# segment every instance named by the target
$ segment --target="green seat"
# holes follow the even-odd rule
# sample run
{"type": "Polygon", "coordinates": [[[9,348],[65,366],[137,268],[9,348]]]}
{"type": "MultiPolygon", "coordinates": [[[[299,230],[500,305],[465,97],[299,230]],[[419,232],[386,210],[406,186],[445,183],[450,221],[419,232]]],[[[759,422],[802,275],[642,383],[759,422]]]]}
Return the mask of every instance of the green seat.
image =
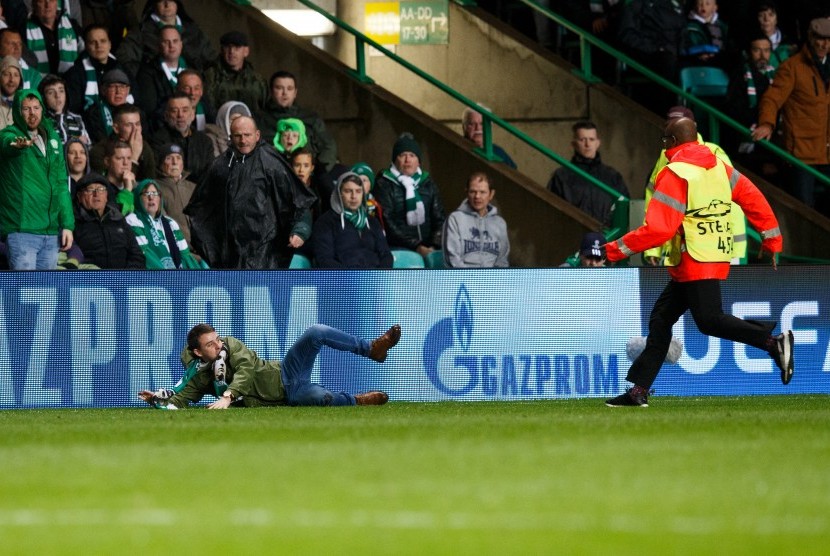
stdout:
{"type": "Polygon", "coordinates": [[[311,260],[307,257],[301,254],[295,253],[292,258],[288,269],[311,269],[312,265],[311,260]]]}
{"type": "Polygon", "coordinates": [[[437,250],[428,254],[424,259],[426,268],[431,269],[441,269],[445,268],[443,252],[442,250],[437,250]]]}
{"type": "Polygon", "coordinates": [[[410,268],[425,268],[425,263],[424,259],[421,255],[414,251],[402,249],[391,250],[393,257],[393,268],[401,269],[410,268]]]}
{"type": "Polygon", "coordinates": [[[726,95],[729,82],[729,78],[725,71],[716,67],[699,66],[701,67],[688,67],[681,70],[680,80],[682,89],[696,96],[711,97],[717,97],[726,95]]]}

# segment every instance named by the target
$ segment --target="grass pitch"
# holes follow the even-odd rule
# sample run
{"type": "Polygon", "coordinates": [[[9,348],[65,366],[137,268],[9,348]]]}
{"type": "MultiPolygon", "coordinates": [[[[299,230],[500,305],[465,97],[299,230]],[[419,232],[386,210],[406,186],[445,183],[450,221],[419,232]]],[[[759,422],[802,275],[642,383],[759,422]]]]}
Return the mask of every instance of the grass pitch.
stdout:
{"type": "Polygon", "coordinates": [[[0,536],[3,554],[126,554],[131,553],[238,554],[827,554],[830,534],[830,399],[826,396],[773,396],[769,397],[653,398],[651,408],[606,408],[598,399],[512,403],[394,403],[381,407],[327,408],[280,408],[215,412],[199,409],[177,412],[134,409],[0,411],[0,536]]]}

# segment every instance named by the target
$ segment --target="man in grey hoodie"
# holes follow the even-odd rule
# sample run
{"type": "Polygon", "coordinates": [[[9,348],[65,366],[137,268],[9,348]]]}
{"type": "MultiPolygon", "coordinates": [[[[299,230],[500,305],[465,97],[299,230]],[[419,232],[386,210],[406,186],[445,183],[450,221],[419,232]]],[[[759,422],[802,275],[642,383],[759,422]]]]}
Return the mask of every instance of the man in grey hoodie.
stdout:
{"type": "Polygon", "coordinates": [[[475,172],[469,177],[467,185],[467,199],[445,220],[443,236],[443,249],[445,265],[450,268],[489,267],[509,267],[508,259],[510,248],[505,220],[499,215],[496,207],[491,204],[495,194],[489,176],[483,172],[475,172]]]}

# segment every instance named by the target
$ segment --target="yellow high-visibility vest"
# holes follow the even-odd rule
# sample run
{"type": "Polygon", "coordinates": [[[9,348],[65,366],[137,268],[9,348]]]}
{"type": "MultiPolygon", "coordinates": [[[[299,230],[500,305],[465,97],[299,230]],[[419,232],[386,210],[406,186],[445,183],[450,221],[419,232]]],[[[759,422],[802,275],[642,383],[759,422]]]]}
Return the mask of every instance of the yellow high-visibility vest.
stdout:
{"type": "MultiPolygon", "coordinates": [[[[668,164],[669,169],[688,183],[687,205],[683,222],[685,249],[693,259],[702,262],[730,262],[733,256],[734,244],[734,230],[732,220],[731,186],[723,162],[718,160],[715,167],[708,169],[684,162],[672,162],[668,164]]],[[[679,260],[680,252],[670,254],[670,260],[679,260]]],[[[678,247],[682,250],[684,246],[682,242],[678,247]]]]}
{"type": "MultiPolygon", "coordinates": [[[[746,264],[747,247],[746,218],[741,208],[737,205],[732,206],[732,222],[734,235],[733,242],[733,262],[740,264],[746,264]]],[[[662,150],[650,176],[644,195],[646,210],[653,194],[657,175],[669,163],[664,150],[662,150]]],[[[643,257],[655,257],[659,259],[664,259],[664,265],[671,266],[668,254],[672,249],[670,241],[665,244],[648,250],[643,253],[643,257]]],[[[704,142],[700,134],[697,135],[698,143],[703,144],[718,158],[727,164],[733,166],[729,157],[721,147],[714,143],[704,142]]]]}

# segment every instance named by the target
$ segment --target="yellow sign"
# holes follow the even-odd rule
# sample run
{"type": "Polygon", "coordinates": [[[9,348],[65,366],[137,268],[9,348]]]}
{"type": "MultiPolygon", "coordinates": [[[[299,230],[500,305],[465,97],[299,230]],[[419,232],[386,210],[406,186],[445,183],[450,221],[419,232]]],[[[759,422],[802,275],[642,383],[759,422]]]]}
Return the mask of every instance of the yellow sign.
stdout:
{"type": "Polygon", "coordinates": [[[395,45],[400,43],[400,32],[401,26],[399,2],[372,2],[365,4],[365,34],[373,40],[383,45],[395,45]]]}

